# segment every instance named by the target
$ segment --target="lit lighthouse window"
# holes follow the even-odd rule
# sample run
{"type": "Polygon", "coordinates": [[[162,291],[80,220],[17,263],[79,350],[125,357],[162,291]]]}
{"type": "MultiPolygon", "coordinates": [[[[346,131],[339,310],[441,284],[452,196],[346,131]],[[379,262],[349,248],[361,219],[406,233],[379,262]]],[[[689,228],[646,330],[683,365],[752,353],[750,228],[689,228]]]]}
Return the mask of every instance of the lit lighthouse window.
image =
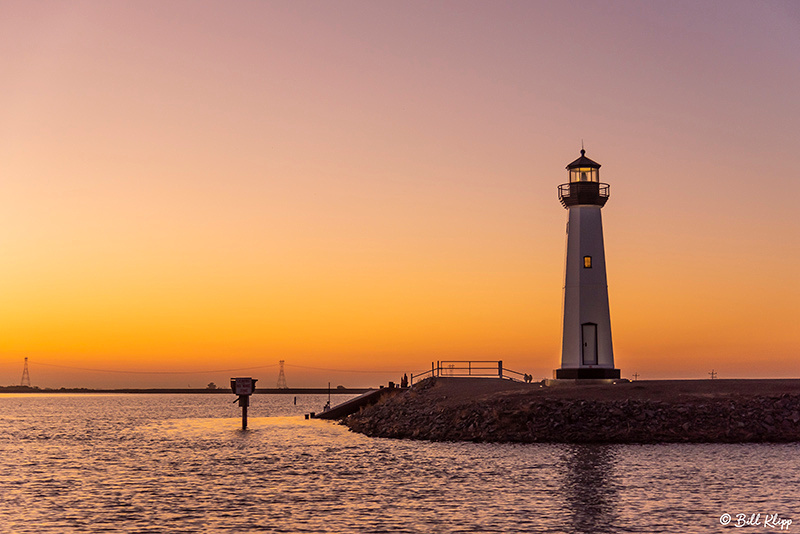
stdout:
{"type": "Polygon", "coordinates": [[[570,169],[570,182],[599,182],[599,169],[588,167],[578,167],[570,169]]]}
{"type": "Polygon", "coordinates": [[[584,256],[584,268],[591,268],[592,266],[592,257],[590,256],[584,256]]]}

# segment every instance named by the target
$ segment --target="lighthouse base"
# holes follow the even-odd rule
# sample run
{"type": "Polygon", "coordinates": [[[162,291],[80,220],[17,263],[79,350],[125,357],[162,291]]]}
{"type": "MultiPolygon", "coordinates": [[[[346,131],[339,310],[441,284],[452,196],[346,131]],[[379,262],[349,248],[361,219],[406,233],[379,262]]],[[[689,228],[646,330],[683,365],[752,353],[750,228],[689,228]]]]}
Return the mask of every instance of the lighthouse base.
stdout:
{"type": "Polygon", "coordinates": [[[555,379],[620,379],[620,369],[598,368],[564,368],[555,370],[555,379]]]}

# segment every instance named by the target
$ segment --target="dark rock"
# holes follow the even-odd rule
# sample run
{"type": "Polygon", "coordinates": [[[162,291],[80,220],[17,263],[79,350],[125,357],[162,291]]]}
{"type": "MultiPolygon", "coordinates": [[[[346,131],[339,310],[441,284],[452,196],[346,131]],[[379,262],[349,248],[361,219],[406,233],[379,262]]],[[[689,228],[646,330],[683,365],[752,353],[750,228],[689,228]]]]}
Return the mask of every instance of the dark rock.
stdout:
{"type": "Polygon", "coordinates": [[[445,441],[504,442],[557,442],[572,443],[595,442],[610,443],[800,441],[800,394],[786,394],[779,397],[732,395],[670,402],[641,399],[599,400],[549,398],[545,395],[525,395],[476,398],[460,401],[436,394],[435,380],[429,379],[400,394],[386,397],[378,403],[350,416],[342,422],[352,430],[371,436],[445,441]]]}

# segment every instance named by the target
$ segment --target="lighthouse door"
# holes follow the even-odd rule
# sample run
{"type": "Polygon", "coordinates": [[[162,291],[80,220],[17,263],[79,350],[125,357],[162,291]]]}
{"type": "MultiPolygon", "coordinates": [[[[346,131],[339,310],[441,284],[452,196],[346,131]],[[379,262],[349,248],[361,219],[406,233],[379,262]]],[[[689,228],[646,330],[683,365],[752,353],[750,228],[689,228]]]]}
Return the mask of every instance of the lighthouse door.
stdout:
{"type": "Polygon", "coordinates": [[[586,323],[582,325],[582,361],[583,365],[597,365],[597,325],[593,323],[586,323]]]}

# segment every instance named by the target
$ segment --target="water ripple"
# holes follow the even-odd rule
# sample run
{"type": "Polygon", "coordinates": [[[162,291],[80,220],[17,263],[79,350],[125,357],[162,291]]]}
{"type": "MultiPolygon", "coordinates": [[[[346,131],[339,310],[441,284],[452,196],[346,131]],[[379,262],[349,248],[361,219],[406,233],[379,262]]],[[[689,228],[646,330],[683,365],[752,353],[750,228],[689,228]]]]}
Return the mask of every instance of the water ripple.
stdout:
{"type": "Polygon", "coordinates": [[[302,417],[302,412],[318,410],[326,397],[299,397],[296,407],[289,396],[255,396],[248,431],[240,431],[237,409],[226,396],[202,395],[181,397],[152,395],[72,396],[0,396],[0,434],[0,455],[6,468],[0,471],[0,531],[7,532],[352,532],[503,532],[625,532],[670,533],[717,530],[721,513],[777,513],[790,518],[800,500],[800,473],[795,461],[799,445],[643,445],[611,446],[507,445],[416,442],[366,438],[338,425],[302,417]]]}

